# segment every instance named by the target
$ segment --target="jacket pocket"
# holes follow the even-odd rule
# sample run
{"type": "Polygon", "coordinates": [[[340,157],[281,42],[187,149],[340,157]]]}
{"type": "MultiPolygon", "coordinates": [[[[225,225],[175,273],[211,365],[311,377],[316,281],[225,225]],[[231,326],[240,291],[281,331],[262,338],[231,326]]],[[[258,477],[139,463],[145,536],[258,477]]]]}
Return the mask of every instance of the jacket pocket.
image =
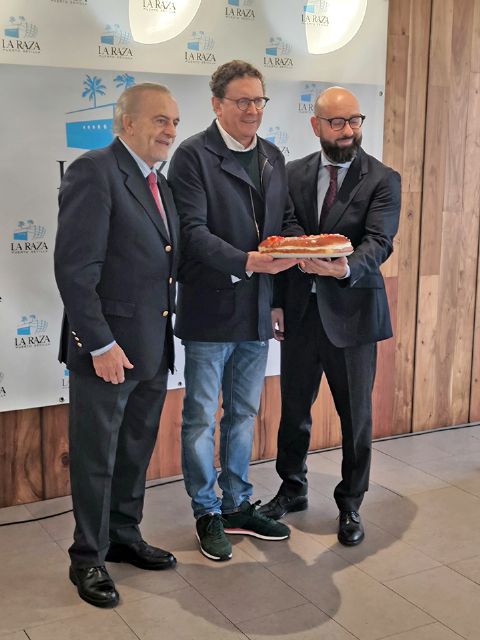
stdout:
{"type": "Polygon", "coordinates": [[[109,315],[129,318],[133,317],[135,310],[137,304],[129,302],[101,298],[101,303],[103,312],[105,315],[109,315]]]}

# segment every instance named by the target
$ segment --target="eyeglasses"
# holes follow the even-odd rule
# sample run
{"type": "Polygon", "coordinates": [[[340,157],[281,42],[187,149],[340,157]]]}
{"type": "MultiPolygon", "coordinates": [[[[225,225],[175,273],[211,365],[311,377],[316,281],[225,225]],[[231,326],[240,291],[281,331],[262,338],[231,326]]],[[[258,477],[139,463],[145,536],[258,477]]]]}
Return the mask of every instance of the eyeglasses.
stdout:
{"type": "Polygon", "coordinates": [[[251,99],[245,98],[235,99],[224,97],[222,99],[231,101],[236,103],[238,109],[242,111],[246,111],[249,107],[252,102],[257,110],[263,110],[270,98],[266,97],[258,97],[251,99]]]}
{"type": "Polygon", "coordinates": [[[324,120],[329,122],[330,126],[333,130],[338,131],[342,130],[348,122],[351,129],[357,129],[361,128],[366,116],[362,115],[356,115],[358,116],[353,116],[348,119],[342,118],[343,117],[328,118],[317,116],[316,115],[317,119],[324,120]]]}

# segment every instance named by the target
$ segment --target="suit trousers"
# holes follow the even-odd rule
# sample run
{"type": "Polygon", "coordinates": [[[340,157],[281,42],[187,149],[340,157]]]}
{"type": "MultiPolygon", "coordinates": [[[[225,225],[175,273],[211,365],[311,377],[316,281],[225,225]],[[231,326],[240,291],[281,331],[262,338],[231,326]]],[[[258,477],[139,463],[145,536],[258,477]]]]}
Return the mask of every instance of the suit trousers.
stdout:
{"type": "Polygon", "coordinates": [[[139,541],[141,536],[138,526],[142,518],[147,468],[156,442],[161,411],[165,400],[168,371],[167,365],[168,359],[164,352],[159,370],[153,379],[146,381],[129,380],[117,385],[105,382],[97,376],[89,376],[70,372],[70,412],[69,435],[71,488],[75,523],[74,542],[69,550],[72,565],[78,567],[102,566],[111,541],[127,543],[139,541]]]}
{"type": "Polygon", "coordinates": [[[357,511],[368,488],[371,454],[371,399],[376,367],[376,343],[340,348],[333,345],[326,334],[319,315],[316,294],[311,294],[308,306],[298,332],[290,336],[286,326],[286,337],[281,346],[281,380],[282,410],[278,436],[277,471],[283,482],[278,493],[291,497],[307,494],[307,468],[306,461],[312,423],[311,408],[317,396],[323,372],[326,376],[341,423],[343,454],[341,472],[342,478],[334,491],[334,498],[340,511],[357,511]]]}

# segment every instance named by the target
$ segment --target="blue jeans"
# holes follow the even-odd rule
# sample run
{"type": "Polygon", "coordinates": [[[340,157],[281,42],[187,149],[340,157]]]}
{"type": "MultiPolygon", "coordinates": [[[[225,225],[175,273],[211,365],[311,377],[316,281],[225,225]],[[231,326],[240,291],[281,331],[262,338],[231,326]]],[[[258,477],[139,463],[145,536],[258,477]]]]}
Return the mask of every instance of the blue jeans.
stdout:
{"type": "Polygon", "coordinates": [[[268,342],[257,341],[235,342],[202,342],[185,340],[185,379],[186,391],[183,409],[182,432],[182,465],[186,489],[192,500],[192,507],[196,518],[209,513],[228,513],[237,510],[242,503],[252,496],[252,486],[248,481],[248,473],[253,437],[253,420],[258,411],[268,355],[268,342]],[[214,464],[214,443],[215,417],[220,390],[223,398],[223,415],[220,422],[220,457],[221,471],[217,478],[222,493],[222,499],[217,497],[215,489],[217,474],[214,464]]]}

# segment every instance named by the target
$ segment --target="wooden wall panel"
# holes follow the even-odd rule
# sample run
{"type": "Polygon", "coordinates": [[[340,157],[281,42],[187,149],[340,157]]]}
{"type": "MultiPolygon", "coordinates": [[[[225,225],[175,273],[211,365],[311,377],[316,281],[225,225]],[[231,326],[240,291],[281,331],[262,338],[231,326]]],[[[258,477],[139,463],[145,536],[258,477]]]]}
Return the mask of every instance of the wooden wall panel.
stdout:
{"type": "Polygon", "coordinates": [[[42,470],[45,499],[66,495],[70,493],[68,442],[68,417],[69,409],[68,405],[46,407],[41,410],[42,440],[42,470]]]}
{"type": "Polygon", "coordinates": [[[39,408],[20,411],[13,411],[0,413],[0,507],[33,502],[43,498],[41,442],[40,413],[39,408]]]}
{"type": "Polygon", "coordinates": [[[475,314],[475,293],[477,285],[479,217],[480,198],[479,190],[480,142],[478,73],[471,73],[472,51],[478,49],[479,0],[434,0],[432,13],[430,70],[427,115],[426,152],[422,225],[419,298],[415,367],[413,431],[417,431],[467,422],[470,414],[470,395],[475,314]]]}
{"type": "Polygon", "coordinates": [[[423,183],[424,147],[426,119],[426,92],[428,72],[431,0],[390,0],[389,15],[385,101],[384,162],[399,172],[402,177],[402,202],[399,230],[394,242],[394,253],[381,270],[385,276],[394,333],[394,339],[379,344],[377,376],[373,400],[374,421],[373,430],[375,437],[411,431],[418,278],[421,208],[423,183]]]}

